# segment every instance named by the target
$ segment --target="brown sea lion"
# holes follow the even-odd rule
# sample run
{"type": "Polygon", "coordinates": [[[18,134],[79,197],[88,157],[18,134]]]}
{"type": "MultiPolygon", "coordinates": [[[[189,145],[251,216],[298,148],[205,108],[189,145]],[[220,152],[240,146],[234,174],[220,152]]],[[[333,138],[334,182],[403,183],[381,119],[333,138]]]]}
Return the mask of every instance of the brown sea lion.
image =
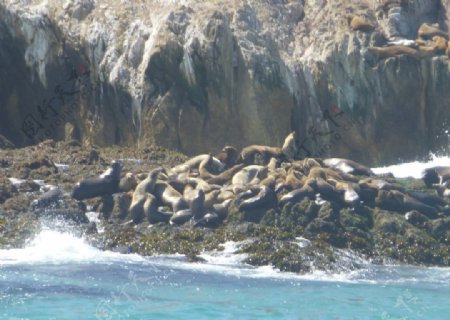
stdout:
{"type": "Polygon", "coordinates": [[[120,180],[119,186],[119,190],[122,192],[127,192],[136,188],[137,184],[137,180],[133,173],[129,172],[120,180]]]}
{"type": "Polygon", "coordinates": [[[428,46],[423,46],[419,45],[417,49],[418,52],[417,57],[420,58],[424,58],[436,55],[438,52],[437,46],[433,44],[434,45],[428,46]]]}
{"type": "Polygon", "coordinates": [[[290,160],[294,159],[298,152],[297,143],[297,135],[295,131],[293,131],[286,137],[282,146],[281,151],[288,160],[290,160]]]}
{"type": "Polygon", "coordinates": [[[259,192],[254,196],[241,202],[238,207],[240,211],[247,211],[257,209],[264,209],[273,208],[277,203],[277,199],[274,190],[266,186],[258,186],[259,192]]]}
{"type": "Polygon", "coordinates": [[[222,185],[231,180],[234,175],[245,167],[245,164],[237,164],[225,171],[216,176],[212,176],[209,178],[205,179],[207,183],[213,184],[222,185]]]}
{"type": "Polygon", "coordinates": [[[312,200],[315,198],[315,194],[316,180],[314,179],[308,179],[302,187],[294,190],[286,194],[280,198],[279,205],[283,206],[287,203],[294,203],[299,202],[305,198],[308,198],[312,200]]]}
{"type": "Polygon", "coordinates": [[[245,167],[234,175],[231,181],[233,185],[244,185],[251,184],[255,179],[256,178],[260,180],[265,178],[266,177],[268,172],[268,168],[264,166],[256,165],[250,165],[245,167]]]}
{"type": "Polygon", "coordinates": [[[133,196],[132,203],[130,204],[129,213],[133,222],[137,224],[143,221],[144,217],[144,213],[143,208],[144,204],[147,199],[147,193],[142,194],[142,193],[134,195],[133,196]]]}
{"type": "Polygon", "coordinates": [[[189,206],[192,212],[194,219],[201,219],[205,213],[204,203],[205,201],[205,194],[203,190],[196,190],[196,193],[192,200],[190,201],[189,206]]]}
{"type": "Polygon", "coordinates": [[[269,162],[272,157],[278,158],[282,158],[283,154],[280,148],[274,147],[265,146],[257,145],[252,145],[242,149],[239,157],[239,161],[247,165],[254,164],[257,155],[261,156],[262,160],[265,166],[269,162]]]}
{"type": "Polygon", "coordinates": [[[444,38],[448,40],[449,38],[449,34],[439,29],[439,27],[437,24],[431,25],[432,24],[423,23],[419,28],[417,32],[417,35],[423,39],[427,40],[431,39],[435,36],[439,36],[444,38]]]}
{"type": "Polygon", "coordinates": [[[370,32],[374,30],[376,28],[371,23],[364,18],[359,16],[348,16],[347,19],[348,22],[351,30],[354,31],[370,32]]]}
{"type": "Polygon", "coordinates": [[[151,195],[153,194],[148,193],[146,201],[144,202],[143,209],[143,213],[145,217],[147,217],[148,223],[152,224],[160,222],[165,222],[165,223],[169,222],[170,218],[171,218],[172,214],[159,210],[158,209],[158,201],[155,196],[151,195]]]}
{"type": "Polygon", "coordinates": [[[392,45],[394,46],[382,47],[369,47],[367,51],[377,55],[379,58],[384,59],[404,54],[413,57],[417,59],[421,57],[420,56],[418,50],[407,46],[397,45],[392,45]]]}
{"type": "Polygon", "coordinates": [[[436,49],[436,53],[441,54],[445,54],[448,46],[447,38],[446,40],[444,37],[438,36],[434,36],[432,39],[432,40],[435,44],[436,49]]]}
{"type": "Polygon", "coordinates": [[[155,185],[155,189],[154,194],[163,204],[171,207],[174,213],[185,208],[189,207],[187,203],[179,192],[177,191],[166,182],[158,181],[155,185]]]}
{"type": "Polygon", "coordinates": [[[237,149],[231,146],[225,146],[221,151],[220,153],[216,155],[216,158],[224,164],[224,168],[225,170],[234,166],[239,156],[239,153],[237,149]]]}
{"type": "MultiPolygon", "coordinates": [[[[201,154],[203,155],[198,155],[190,159],[182,164],[176,166],[169,170],[168,174],[171,176],[174,175],[179,174],[184,172],[196,170],[202,161],[206,158],[210,157],[210,155],[208,154],[201,154]]],[[[211,169],[214,173],[218,173],[222,171],[224,167],[223,163],[217,159],[213,157],[211,168],[211,169]]]]}

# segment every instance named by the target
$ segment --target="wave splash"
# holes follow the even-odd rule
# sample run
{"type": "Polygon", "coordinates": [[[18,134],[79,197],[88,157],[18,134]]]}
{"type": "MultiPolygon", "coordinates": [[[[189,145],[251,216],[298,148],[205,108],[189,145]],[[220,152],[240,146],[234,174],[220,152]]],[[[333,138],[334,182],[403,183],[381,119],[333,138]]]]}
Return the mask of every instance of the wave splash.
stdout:
{"type": "Polygon", "coordinates": [[[140,261],[145,259],[137,255],[125,255],[109,251],[102,251],[89,245],[85,240],[70,233],[48,229],[43,229],[25,248],[15,249],[0,250],[0,265],[17,264],[53,264],[76,263],[95,263],[121,261],[140,261]]]}
{"type": "Polygon", "coordinates": [[[414,161],[416,162],[403,163],[389,166],[375,168],[371,168],[375,174],[382,174],[391,173],[397,178],[407,178],[409,177],[417,179],[422,179],[422,173],[425,169],[437,166],[450,166],[450,156],[439,157],[435,155],[431,154],[431,161],[425,162],[414,161]]]}

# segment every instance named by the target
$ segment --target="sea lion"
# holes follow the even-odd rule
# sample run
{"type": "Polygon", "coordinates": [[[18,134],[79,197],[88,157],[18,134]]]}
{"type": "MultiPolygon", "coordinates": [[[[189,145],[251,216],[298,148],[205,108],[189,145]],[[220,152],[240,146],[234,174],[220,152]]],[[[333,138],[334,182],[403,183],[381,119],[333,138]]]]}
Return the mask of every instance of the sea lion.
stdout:
{"type": "Polygon", "coordinates": [[[446,39],[444,37],[438,36],[434,36],[432,39],[433,43],[434,42],[436,50],[436,53],[441,54],[445,54],[447,49],[448,44],[446,39]]]}
{"type": "Polygon", "coordinates": [[[62,198],[63,194],[62,190],[58,187],[54,186],[52,186],[48,191],[42,194],[39,198],[34,200],[31,202],[31,206],[32,210],[36,210],[36,209],[53,207],[57,206],[59,202],[62,198]]]}
{"type": "Polygon", "coordinates": [[[72,191],[71,195],[74,199],[79,200],[87,199],[105,195],[110,195],[119,191],[119,186],[121,166],[119,161],[113,160],[107,170],[97,178],[87,178],[82,180],[75,185],[72,191]]]}
{"type": "Polygon", "coordinates": [[[148,218],[147,219],[150,224],[154,224],[159,222],[163,222],[165,223],[169,222],[169,221],[172,216],[172,214],[158,209],[158,201],[155,196],[151,195],[153,194],[148,193],[147,198],[143,206],[143,210],[144,216],[148,218]]]}
{"type": "Polygon", "coordinates": [[[450,165],[449,167],[445,166],[438,166],[434,167],[425,169],[422,173],[422,178],[425,184],[428,188],[432,187],[434,185],[443,185],[445,182],[450,181],[450,165]]]}
{"type": "Polygon", "coordinates": [[[119,186],[119,190],[122,192],[127,192],[136,188],[137,184],[137,180],[133,173],[129,172],[120,180],[119,186]]]}
{"type": "Polygon", "coordinates": [[[295,203],[300,201],[304,199],[304,198],[308,198],[312,201],[315,197],[315,191],[316,183],[317,183],[315,179],[308,179],[302,187],[294,190],[282,196],[279,202],[280,206],[284,206],[287,203],[295,203]]]}
{"type": "Polygon", "coordinates": [[[206,182],[210,184],[222,185],[231,180],[234,175],[245,167],[245,164],[237,164],[225,171],[216,176],[212,176],[206,179],[206,182]]]}
{"type": "Polygon", "coordinates": [[[373,176],[374,174],[372,170],[368,167],[356,162],[352,160],[340,158],[330,158],[322,160],[324,161],[322,162],[327,166],[331,168],[336,169],[344,173],[350,173],[354,175],[358,175],[373,176]]]}
{"type": "Polygon", "coordinates": [[[445,201],[441,198],[439,196],[423,192],[417,191],[406,191],[408,195],[409,195],[418,200],[430,206],[438,208],[446,205],[446,201],[445,201]]]}
{"type": "Polygon", "coordinates": [[[155,191],[155,186],[157,182],[158,177],[161,173],[165,173],[165,169],[162,167],[157,167],[149,172],[146,178],[139,183],[136,187],[133,194],[132,202],[130,208],[134,205],[135,201],[136,202],[143,197],[145,197],[147,193],[154,193],[155,191]]]}
{"type": "Polygon", "coordinates": [[[224,170],[228,169],[234,166],[239,156],[239,153],[237,149],[231,146],[225,146],[216,157],[218,160],[224,164],[224,170]]]}
{"type": "Polygon", "coordinates": [[[110,216],[113,210],[114,206],[114,200],[112,195],[108,194],[109,195],[104,195],[101,200],[101,205],[100,203],[99,211],[104,219],[108,219],[110,216]]]}
{"type": "Polygon", "coordinates": [[[172,187],[167,182],[158,181],[155,185],[155,190],[154,194],[163,204],[171,207],[174,213],[175,212],[188,208],[187,202],[184,199],[181,194],[172,187]]]}
{"type": "Polygon", "coordinates": [[[215,213],[211,212],[213,213],[208,213],[204,215],[201,219],[195,221],[193,225],[195,227],[201,227],[214,228],[219,226],[220,220],[219,216],[215,213]]]}
{"type": "Polygon", "coordinates": [[[155,188],[159,174],[165,173],[165,169],[161,167],[157,167],[149,172],[146,178],[139,183],[133,193],[133,194],[129,210],[132,219],[135,223],[139,223],[143,220],[144,216],[143,207],[148,195],[155,192],[155,188]]]}
{"type": "Polygon", "coordinates": [[[221,192],[220,190],[211,190],[210,192],[206,193],[205,194],[204,207],[207,208],[212,208],[217,201],[217,199],[219,195],[221,192]]]}
{"type": "Polygon", "coordinates": [[[185,223],[190,220],[193,216],[193,214],[191,210],[189,209],[185,209],[177,212],[170,218],[170,224],[181,225],[185,223]]]}
{"type": "Polygon", "coordinates": [[[232,199],[228,199],[220,203],[214,204],[212,208],[213,212],[214,212],[218,215],[220,219],[224,220],[227,217],[228,213],[228,209],[233,200],[232,199]]]}
{"type": "Polygon", "coordinates": [[[439,36],[444,38],[448,40],[449,38],[449,34],[439,29],[439,27],[437,24],[431,25],[432,24],[422,23],[417,32],[417,35],[423,39],[427,40],[431,39],[435,36],[439,36]]]}
{"type": "Polygon", "coordinates": [[[201,190],[196,190],[196,194],[191,201],[190,200],[189,206],[192,212],[194,219],[198,220],[202,218],[205,212],[204,204],[205,200],[205,195],[204,191],[200,189],[201,190]]]}
{"type": "Polygon", "coordinates": [[[354,31],[370,32],[374,30],[375,28],[373,24],[372,24],[364,18],[359,16],[348,16],[347,19],[349,25],[351,30],[354,31]]]}
{"type": "Polygon", "coordinates": [[[267,176],[268,168],[264,166],[256,165],[250,165],[245,167],[234,175],[232,178],[231,183],[234,185],[245,185],[249,184],[256,178],[260,179],[264,179],[267,176]]]}
{"type": "MultiPolygon", "coordinates": [[[[184,163],[174,167],[168,171],[169,176],[170,176],[178,174],[196,169],[198,169],[198,167],[203,160],[211,156],[209,155],[211,154],[204,154],[193,157],[184,163]]],[[[221,172],[224,168],[224,164],[220,161],[217,159],[213,157],[211,167],[211,171],[216,174],[221,172]]]]}
{"type": "Polygon", "coordinates": [[[410,196],[399,191],[395,190],[380,190],[376,199],[375,200],[376,205],[382,209],[387,210],[401,212],[405,212],[409,211],[416,210],[420,212],[430,218],[434,218],[437,217],[438,210],[436,208],[429,206],[410,196]]]}
{"type": "MultiPolygon", "coordinates": [[[[298,152],[297,143],[297,135],[296,131],[293,131],[286,137],[282,146],[281,151],[284,155],[286,159],[290,160],[294,159],[298,152]]],[[[277,158],[273,158],[276,159],[277,161],[277,158]]]]}
{"type": "Polygon", "coordinates": [[[402,45],[392,45],[394,46],[382,47],[369,47],[367,51],[378,56],[379,58],[384,59],[404,54],[413,57],[417,59],[421,58],[417,49],[402,45]]]}
{"type": "Polygon", "coordinates": [[[357,203],[360,199],[359,192],[360,194],[360,187],[357,183],[353,182],[341,181],[337,181],[335,184],[335,188],[338,190],[343,191],[343,201],[348,205],[352,205],[357,203]]]}
{"type": "Polygon", "coordinates": [[[257,209],[266,209],[275,207],[277,203],[277,199],[274,190],[266,186],[258,186],[259,192],[254,196],[241,202],[238,207],[240,211],[247,211],[257,209]]]}
{"type": "Polygon", "coordinates": [[[433,56],[438,53],[438,50],[436,45],[434,44],[430,46],[425,46],[419,45],[417,49],[418,52],[417,57],[420,58],[424,58],[428,57],[433,56]]]}
{"type": "Polygon", "coordinates": [[[265,165],[269,162],[272,157],[279,158],[283,158],[284,154],[282,152],[281,148],[273,147],[258,145],[251,145],[242,149],[239,158],[239,162],[243,163],[248,165],[255,164],[255,160],[257,155],[261,156],[263,164],[265,165]]]}
{"type": "Polygon", "coordinates": [[[133,194],[133,197],[131,205],[130,203],[129,213],[133,222],[137,224],[143,221],[144,217],[143,206],[147,199],[147,193],[140,193],[138,194],[133,194]]]}

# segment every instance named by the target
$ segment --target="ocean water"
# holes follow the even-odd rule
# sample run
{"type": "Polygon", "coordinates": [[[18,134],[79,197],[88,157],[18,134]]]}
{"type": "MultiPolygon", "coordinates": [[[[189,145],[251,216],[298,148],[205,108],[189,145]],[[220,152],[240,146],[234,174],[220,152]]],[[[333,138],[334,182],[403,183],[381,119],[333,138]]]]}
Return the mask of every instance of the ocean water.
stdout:
{"type": "Polygon", "coordinates": [[[336,274],[317,272],[304,276],[278,272],[269,267],[256,268],[241,263],[242,256],[232,254],[237,244],[227,243],[223,252],[213,252],[202,255],[208,263],[188,263],[179,255],[148,257],[99,251],[78,238],[67,233],[51,230],[43,230],[25,249],[0,250],[0,319],[448,319],[450,315],[450,268],[422,268],[406,266],[378,266],[367,262],[362,270],[354,271],[349,270],[336,274]]]}
{"type": "MultiPolygon", "coordinates": [[[[450,268],[426,268],[396,265],[380,266],[356,257],[349,253],[343,255],[343,259],[356,259],[363,268],[359,270],[344,269],[337,274],[316,271],[304,276],[279,272],[270,267],[255,268],[242,263],[243,255],[232,254],[240,245],[236,243],[224,243],[224,251],[203,253],[204,263],[189,263],[180,255],[146,257],[100,251],[68,232],[59,231],[49,228],[43,230],[22,249],[0,250],[0,319],[248,319],[450,319],[450,268]]],[[[399,177],[403,174],[414,176],[430,164],[413,163],[376,169],[380,172],[392,172],[399,177]]],[[[439,165],[450,165],[449,158],[435,160],[439,165]]]]}

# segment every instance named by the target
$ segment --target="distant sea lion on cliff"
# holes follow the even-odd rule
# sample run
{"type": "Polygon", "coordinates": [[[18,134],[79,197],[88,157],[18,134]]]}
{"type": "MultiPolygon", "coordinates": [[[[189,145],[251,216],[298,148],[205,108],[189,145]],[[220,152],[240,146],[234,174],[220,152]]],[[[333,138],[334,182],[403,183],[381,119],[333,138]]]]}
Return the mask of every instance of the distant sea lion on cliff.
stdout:
{"type": "Polygon", "coordinates": [[[82,180],[75,185],[71,195],[74,199],[79,200],[87,199],[105,195],[111,195],[119,190],[119,186],[121,167],[120,162],[116,161],[112,161],[111,164],[106,171],[97,178],[87,178],[82,180]]]}
{"type": "Polygon", "coordinates": [[[369,32],[374,30],[375,29],[374,25],[364,18],[360,16],[354,16],[349,15],[347,18],[348,23],[351,29],[351,30],[356,31],[369,32]]]}
{"type": "Polygon", "coordinates": [[[417,35],[423,39],[428,40],[432,39],[435,36],[439,36],[444,38],[448,40],[449,38],[449,34],[439,29],[439,27],[437,24],[431,25],[432,24],[423,23],[419,28],[417,32],[417,35]]]}
{"type": "Polygon", "coordinates": [[[384,59],[404,54],[413,57],[417,59],[419,58],[419,55],[418,50],[407,46],[399,45],[392,45],[394,46],[382,47],[370,47],[368,48],[368,52],[372,53],[378,56],[379,58],[384,59]]]}

